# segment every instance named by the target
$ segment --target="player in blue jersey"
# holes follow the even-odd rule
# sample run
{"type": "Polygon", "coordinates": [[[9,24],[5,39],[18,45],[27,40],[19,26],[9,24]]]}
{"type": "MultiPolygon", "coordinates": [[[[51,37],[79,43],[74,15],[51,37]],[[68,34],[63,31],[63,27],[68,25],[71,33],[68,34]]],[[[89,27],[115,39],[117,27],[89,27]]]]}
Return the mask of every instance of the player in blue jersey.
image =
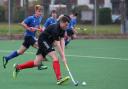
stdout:
{"type": "MultiPolygon", "coordinates": [[[[43,9],[41,5],[35,5],[35,14],[31,16],[29,16],[20,24],[25,28],[24,37],[24,41],[21,46],[18,50],[14,51],[8,55],[7,56],[3,56],[3,67],[6,68],[7,63],[14,58],[20,55],[21,55],[31,46],[35,48],[38,48],[38,46],[35,34],[36,34],[36,31],[40,28],[40,24],[42,20],[42,9],[43,9]]],[[[45,65],[44,68],[47,68],[45,65]]]]}
{"type": "Polygon", "coordinates": [[[52,10],[51,13],[51,17],[47,18],[46,22],[44,23],[43,30],[45,30],[48,26],[52,24],[56,24],[57,22],[57,14],[56,10],[52,10]]]}
{"type": "Polygon", "coordinates": [[[72,39],[76,38],[77,30],[76,32],[75,26],[77,23],[77,13],[71,13],[70,16],[71,20],[68,26],[68,29],[66,31],[65,42],[65,46],[67,46],[70,42],[72,39]]]}

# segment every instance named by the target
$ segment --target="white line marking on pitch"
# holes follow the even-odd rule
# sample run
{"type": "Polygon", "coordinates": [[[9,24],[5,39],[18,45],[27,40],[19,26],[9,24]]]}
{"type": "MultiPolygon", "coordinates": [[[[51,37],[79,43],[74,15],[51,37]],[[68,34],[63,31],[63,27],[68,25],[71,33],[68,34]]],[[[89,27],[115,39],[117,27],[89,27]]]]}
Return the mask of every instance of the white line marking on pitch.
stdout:
{"type": "MultiPolygon", "coordinates": [[[[100,59],[111,59],[120,60],[124,60],[128,61],[128,59],[124,58],[118,58],[110,57],[106,57],[94,56],[89,56],[77,55],[65,55],[68,57],[76,57],[83,58],[87,58],[100,59]]],[[[10,50],[0,50],[1,53],[9,53],[13,51],[10,50]]],[[[30,54],[36,54],[36,52],[34,53],[34,51],[32,52],[29,51],[24,53],[30,54]]]]}
{"type": "Polygon", "coordinates": [[[109,59],[122,60],[127,60],[128,62],[128,59],[120,58],[108,57],[104,57],[92,56],[88,56],[76,55],[65,55],[68,56],[75,57],[88,58],[89,58],[102,59],[109,59]]]}

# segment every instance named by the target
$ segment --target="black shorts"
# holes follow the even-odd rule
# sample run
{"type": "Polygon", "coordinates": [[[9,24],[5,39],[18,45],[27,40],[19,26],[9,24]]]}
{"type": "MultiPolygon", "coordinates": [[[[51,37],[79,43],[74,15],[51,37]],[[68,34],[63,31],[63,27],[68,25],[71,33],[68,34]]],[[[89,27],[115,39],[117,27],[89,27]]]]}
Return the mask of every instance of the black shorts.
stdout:
{"type": "Polygon", "coordinates": [[[74,33],[72,29],[67,29],[67,34],[68,36],[72,36],[74,33]]]}
{"type": "Polygon", "coordinates": [[[34,45],[36,43],[36,39],[35,39],[31,36],[25,36],[24,39],[23,46],[27,48],[29,48],[29,47],[34,45]]]}
{"type": "Polygon", "coordinates": [[[39,49],[37,51],[36,55],[42,54],[43,58],[44,57],[50,52],[55,51],[55,49],[54,49],[52,44],[46,40],[40,39],[39,37],[38,43],[39,49]]]}

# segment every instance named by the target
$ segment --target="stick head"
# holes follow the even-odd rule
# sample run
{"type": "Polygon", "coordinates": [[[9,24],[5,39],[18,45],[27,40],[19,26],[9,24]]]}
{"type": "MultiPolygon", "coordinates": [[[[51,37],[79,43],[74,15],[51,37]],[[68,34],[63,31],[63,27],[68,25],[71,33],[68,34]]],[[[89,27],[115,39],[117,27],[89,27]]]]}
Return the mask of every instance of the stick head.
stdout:
{"type": "Polygon", "coordinates": [[[78,81],[75,81],[77,82],[73,85],[78,86],[78,81]]]}

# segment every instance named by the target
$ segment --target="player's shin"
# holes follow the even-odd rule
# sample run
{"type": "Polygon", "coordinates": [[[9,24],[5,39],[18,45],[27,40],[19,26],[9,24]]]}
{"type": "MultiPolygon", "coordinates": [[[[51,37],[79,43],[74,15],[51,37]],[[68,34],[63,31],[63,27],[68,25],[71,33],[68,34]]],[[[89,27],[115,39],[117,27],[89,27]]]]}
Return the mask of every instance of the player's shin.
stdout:
{"type": "Polygon", "coordinates": [[[59,61],[58,60],[54,60],[53,63],[53,67],[57,80],[60,80],[61,78],[61,74],[59,61]]]}
{"type": "Polygon", "coordinates": [[[27,68],[31,68],[35,67],[34,62],[33,60],[29,61],[28,61],[22,64],[18,64],[17,67],[18,70],[26,69],[27,68]]]}
{"type": "Polygon", "coordinates": [[[15,51],[13,52],[7,56],[5,56],[5,58],[7,61],[11,60],[11,59],[16,57],[20,55],[19,54],[17,51],[15,51]]]}

